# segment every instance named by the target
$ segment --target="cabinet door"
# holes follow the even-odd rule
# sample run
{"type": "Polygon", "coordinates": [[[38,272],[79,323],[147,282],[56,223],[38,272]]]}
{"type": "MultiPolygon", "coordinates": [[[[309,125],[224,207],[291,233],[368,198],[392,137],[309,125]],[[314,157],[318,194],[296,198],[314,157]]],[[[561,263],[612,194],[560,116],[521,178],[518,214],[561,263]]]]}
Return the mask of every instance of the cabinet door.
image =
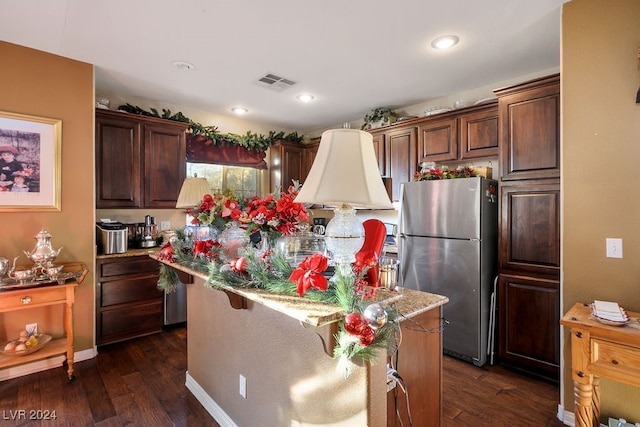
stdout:
{"type": "Polygon", "coordinates": [[[306,144],[304,148],[303,159],[304,159],[303,164],[303,174],[300,181],[302,184],[306,179],[312,166],[316,156],[320,142],[319,140],[306,144]]]}
{"type": "Polygon", "coordinates": [[[388,174],[385,158],[385,150],[384,146],[385,142],[385,133],[372,133],[373,138],[374,150],[378,163],[381,177],[382,176],[387,178],[388,174]]]}
{"type": "Polygon", "coordinates": [[[501,362],[511,363],[520,366],[524,366],[558,382],[560,354],[560,286],[558,281],[552,280],[536,279],[523,276],[500,275],[499,282],[499,322],[500,327],[499,346],[499,354],[501,362]]]}
{"type": "Polygon", "coordinates": [[[185,131],[182,126],[174,126],[170,124],[163,124],[153,123],[144,125],[145,132],[144,145],[144,206],[148,208],[175,208],[179,193],[186,174],[186,148],[185,131]]]}
{"type": "Polygon", "coordinates": [[[560,223],[559,219],[560,207],[560,186],[558,181],[547,183],[523,183],[501,186],[501,228],[499,266],[501,271],[507,270],[539,275],[554,279],[559,278],[560,258],[560,223]]]}
{"type": "Polygon", "coordinates": [[[416,130],[415,126],[410,128],[400,129],[385,133],[385,153],[387,169],[387,174],[391,179],[391,195],[392,201],[399,201],[401,192],[400,190],[402,183],[411,181],[417,168],[417,153],[416,130]]]}
{"type": "Polygon", "coordinates": [[[96,110],[96,117],[96,208],[111,208],[116,207],[135,208],[143,206],[141,188],[141,152],[140,127],[138,119],[113,115],[96,110]]]}
{"type": "Polygon", "coordinates": [[[500,154],[501,180],[514,180],[548,178],[560,178],[560,127],[559,123],[560,97],[559,76],[553,76],[501,91],[496,91],[499,97],[500,135],[500,154]]]}
{"type": "Polygon", "coordinates": [[[418,126],[418,158],[420,162],[436,162],[457,160],[458,152],[457,122],[455,117],[446,117],[446,118],[430,120],[418,126]]]}
{"type": "Polygon", "coordinates": [[[478,111],[463,115],[459,117],[459,127],[460,159],[462,160],[489,157],[498,157],[498,112],[497,105],[494,105],[485,110],[478,111]]]}
{"type": "Polygon", "coordinates": [[[270,163],[269,167],[270,173],[270,191],[274,192],[277,187],[285,190],[292,184],[292,180],[296,180],[301,181],[302,177],[307,175],[304,171],[304,145],[282,141],[275,144],[270,147],[270,163]]]}

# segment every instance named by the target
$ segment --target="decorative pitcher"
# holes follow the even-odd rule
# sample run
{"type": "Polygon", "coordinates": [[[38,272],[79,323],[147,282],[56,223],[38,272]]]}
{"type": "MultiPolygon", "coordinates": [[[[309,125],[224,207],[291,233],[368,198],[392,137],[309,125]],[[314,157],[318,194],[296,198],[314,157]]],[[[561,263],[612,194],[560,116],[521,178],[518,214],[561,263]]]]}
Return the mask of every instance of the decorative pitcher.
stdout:
{"type": "Polygon", "coordinates": [[[36,244],[31,252],[27,251],[23,251],[27,257],[33,261],[36,264],[41,266],[48,265],[56,258],[62,249],[62,246],[57,250],[52,249],[51,244],[51,236],[44,228],[35,236],[36,244]]]}

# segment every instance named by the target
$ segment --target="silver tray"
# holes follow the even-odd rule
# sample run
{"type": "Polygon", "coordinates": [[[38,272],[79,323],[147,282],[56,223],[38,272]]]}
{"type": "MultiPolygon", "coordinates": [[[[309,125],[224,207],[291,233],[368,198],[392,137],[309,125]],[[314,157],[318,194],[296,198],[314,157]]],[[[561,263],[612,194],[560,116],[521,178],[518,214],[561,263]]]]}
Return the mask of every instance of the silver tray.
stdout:
{"type": "Polygon", "coordinates": [[[44,286],[48,286],[56,284],[65,284],[68,280],[81,277],[83,272],[65,272],[58,275],[56,279],[53,279],[45,275],[41,276],[37,276],[23,283],[12,278],[3,278],[0,282],[0,291],[18,289],[30,288],[44,286]]]}

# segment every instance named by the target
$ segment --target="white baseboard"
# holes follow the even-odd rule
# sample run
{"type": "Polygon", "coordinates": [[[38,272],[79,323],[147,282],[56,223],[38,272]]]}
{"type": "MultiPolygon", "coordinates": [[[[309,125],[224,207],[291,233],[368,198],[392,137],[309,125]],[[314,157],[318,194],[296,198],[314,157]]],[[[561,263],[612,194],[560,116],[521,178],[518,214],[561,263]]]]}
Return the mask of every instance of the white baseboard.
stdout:
{"type": "MultiPolygon", "coordinates": [[[[0,381],[12,379],[55,368],[61,368],[63,363],[67,359],[63,355],[37,361],[0,370],[0,381]]],[[[75,363],[93,358],[97,355],[96,347],[93,348],[74,353],[74,363],[75,363]]]]}
{"type": "Polygon", "coordinates": [[[224,411],[189,374],[187,371],[186,376],[186,380],[185,384],[187,388],[209,413],[221,427],[238,427],[237,425],[224,411]]]}

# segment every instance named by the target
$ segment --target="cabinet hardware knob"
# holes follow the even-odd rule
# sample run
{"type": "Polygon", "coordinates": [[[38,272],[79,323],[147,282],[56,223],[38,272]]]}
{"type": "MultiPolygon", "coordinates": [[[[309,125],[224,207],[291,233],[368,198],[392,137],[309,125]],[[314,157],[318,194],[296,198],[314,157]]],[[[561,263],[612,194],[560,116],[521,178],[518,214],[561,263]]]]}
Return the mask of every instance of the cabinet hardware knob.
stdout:
{"type": "Polygon", "coordinates": [[[29,304],[32,300],[33,299],[29,296],[26,296],[21,299],[22,304],[29,304]]]}
{"type": "Polygon", "coordinates": [[[612,364],[617,365],[618,365],[619,362],[617,360],[613,359],[611,362],[612,364]]]}
{"type": "Polygon", "coordinates": [[[576,336],[579,338],[582,338],[583,336],[582,332],[576,332],[576,336]]]}
{"type": "Polygon", "coordinates": [[[579,377],[583,378],[585,375],[582,371],[578,371],[577,374],[579,377]]]}

